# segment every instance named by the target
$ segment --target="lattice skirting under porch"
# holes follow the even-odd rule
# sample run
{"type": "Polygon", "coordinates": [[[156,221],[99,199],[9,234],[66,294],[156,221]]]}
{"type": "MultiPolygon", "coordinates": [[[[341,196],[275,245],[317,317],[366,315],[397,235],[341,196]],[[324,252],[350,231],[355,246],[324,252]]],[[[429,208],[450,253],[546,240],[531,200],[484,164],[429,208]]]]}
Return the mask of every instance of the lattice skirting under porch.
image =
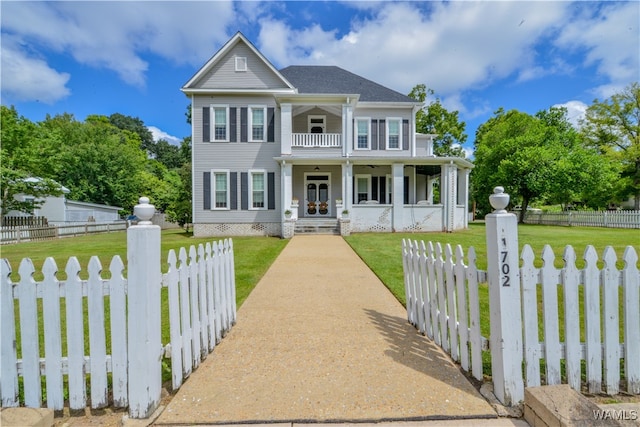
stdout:
{"type": "Polygon", "coordinates": [[[259,222],[255,223],[227,223],[205,224],[194,224],[193,227],[195,237],[217,236],[280,236],[282,232],[282,227],[281,223],[264,223],[259,222]]]}

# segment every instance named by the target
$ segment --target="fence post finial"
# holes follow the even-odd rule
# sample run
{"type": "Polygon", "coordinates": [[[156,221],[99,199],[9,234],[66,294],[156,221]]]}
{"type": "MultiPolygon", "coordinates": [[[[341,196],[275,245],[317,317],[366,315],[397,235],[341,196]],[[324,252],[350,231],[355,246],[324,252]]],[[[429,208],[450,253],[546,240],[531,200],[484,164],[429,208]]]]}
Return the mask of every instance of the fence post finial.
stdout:
{"type": "Polygon", "coordinates": [[[140,197],[139,204],[134,207],[134,213],[140,220],[137,225],[129,227],[127,231],[127,270],[128,324],[127,328],[128,362],[128,373],[135,376],[128,382],[129,396],[129,417],[134,418],[149,418],[159,405],[161,394],[161,364],[162,358],[160,300],[162,275],[160,262],[161,252],[161,231],[159,226],[153,225],[150,220],[155,212],[155,208],[146,197],[140,197]]]}
{"type": "Polygon", "coordinates": [[[490,302],[490,340],[492,375],[495,395],[505,405],[514,406],[524,399],[524,388],[522,370],[523,348],[518,239],[517,219],[514,214],[508,213],[505,209],[509,202],[509,196],[502,187],[496,187],[489,200],[495,210],[486,216],[487,267],[490,302]]]}

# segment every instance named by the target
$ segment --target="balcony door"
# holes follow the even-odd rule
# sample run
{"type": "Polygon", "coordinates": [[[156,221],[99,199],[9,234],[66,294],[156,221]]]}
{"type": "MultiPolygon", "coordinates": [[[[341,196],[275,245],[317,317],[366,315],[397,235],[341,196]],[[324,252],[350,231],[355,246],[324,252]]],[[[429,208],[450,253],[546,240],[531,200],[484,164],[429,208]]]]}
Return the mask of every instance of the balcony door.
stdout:
{"type": "Polygon", "coordinates": [[[305,194],[304,217],[331,217],[331,211],[330,174],[329,173],[318,173],[305,175],[305,194]]]}
{"type": "Polygon", "coordinates": [[[308,125],[309,133],[314,134],[322,134],[326,133],[326,115],[308,115],[308,125]]]}

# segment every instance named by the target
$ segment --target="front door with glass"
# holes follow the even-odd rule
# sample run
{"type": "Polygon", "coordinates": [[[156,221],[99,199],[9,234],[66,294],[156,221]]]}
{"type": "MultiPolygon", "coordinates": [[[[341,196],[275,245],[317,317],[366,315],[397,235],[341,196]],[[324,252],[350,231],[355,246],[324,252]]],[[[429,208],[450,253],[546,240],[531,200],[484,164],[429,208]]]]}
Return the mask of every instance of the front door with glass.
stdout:
{"type": "Polygon", "coordinates": [[[306,217],[327,217],[331,216],[330,196],[330,176],[325,174],[306,175],[305,184],[305,209],[304,213],[306,217]]]}

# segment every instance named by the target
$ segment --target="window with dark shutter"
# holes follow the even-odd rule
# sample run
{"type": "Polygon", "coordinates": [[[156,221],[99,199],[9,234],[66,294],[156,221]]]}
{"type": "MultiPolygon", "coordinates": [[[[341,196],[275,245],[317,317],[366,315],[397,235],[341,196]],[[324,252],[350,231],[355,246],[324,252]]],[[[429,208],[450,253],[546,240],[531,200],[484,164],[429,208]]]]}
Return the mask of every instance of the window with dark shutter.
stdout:
{"type": "Polygon", "coordinates": [[[385,176],[381,176],[380,178],[379,176],[379,184],[380,190],[379,188],[380,197],[379,201],[384,204],[385,203],[391,203],[391,201],[387,202],[386,197],[386,183],[387,179],[385,176]]]}
{"type": "Polygon", "coordinates": [[[211,172],[203,172],[203,209],[207,210],[211,209],[211,172]]]}
{"type": "Polygon", "coordinates": [[[236,107],[232,107],[229,109],[230,113],[230,132],[229,139],[230,137],[230,142],[237,142],[237,109],[236,107]]]}
{"type": "Polygon", "coordinates": [[[248,210],[248,173],[246,172],[241,172],[241,209],[244,210],[248,210]]]}
{"type": "Polygon", "coordinates": [[[270,171],[267,175],[268,203],[268,209],[272,210],[276,208],[275,195],[275,173],[270,171]]]}
{"type": "Polygon", "coordinates": [[[267,119],[268,127],[267,138],[267,142],[275,142],[275,108],[271,107],[267,109],[267,119]]]}
{"type": "Polygon", "coordinates": [[[237,189],[237,172],[231,172],[229,182],[230,180],[230,209],[234,210],[238,210],[237,189]]]}
{"type": "Polygon", "coordinates": [[[378,146],[379,150],[385,150],[386,148],[386,131],[385,126],[386,122],[382,119],[383,120],[379,120],[379,133],[378,138],[379,142],[378,146]]]}
{"type": "Polygon", "coordinates": [[[243,106],[240,110],[240,128],[241,126],[240,133],[240,142],[248,142],[248,108],[243,106]]]}
{"type": "Polygon", "coordinates": [[[374,150],[378,150],[379,143],[378,132],[378,120],[373,119],[375,120],[371,120],[371,149],[374,150]]]}
{"type": "Polygon", "coordinates": [[[209,107],[203,107],[202,110],[202,124],[203,122],[202,131],[202,138],[203,142],[210,142],[210,118],[209,107]]]}
{"type": "Polygon", "coordinates": [[[409,120],[403,120],[402,123],[402,149],[404,150],[408,150],[409,148],[409,120]]]}

